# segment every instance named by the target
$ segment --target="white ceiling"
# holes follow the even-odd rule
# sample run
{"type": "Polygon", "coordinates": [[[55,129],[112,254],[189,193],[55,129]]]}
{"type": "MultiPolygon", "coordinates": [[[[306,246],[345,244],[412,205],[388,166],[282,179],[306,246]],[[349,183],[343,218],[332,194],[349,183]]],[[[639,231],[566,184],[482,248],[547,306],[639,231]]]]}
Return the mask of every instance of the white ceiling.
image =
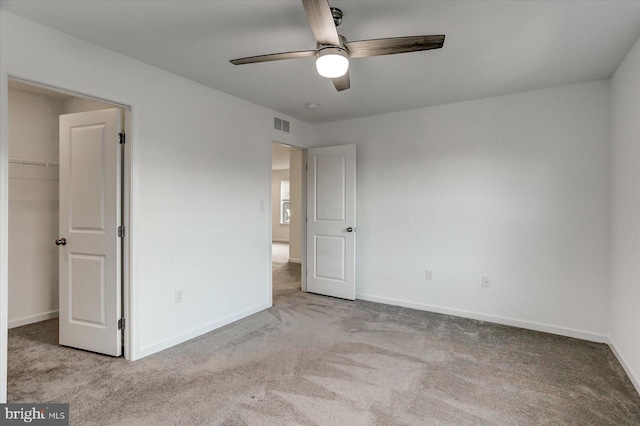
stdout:
{"type": "Polygon", "coordinates": [[[345,17],[338,31],[350,40],[426,34],[446,34],[444,48],[439,50],[351,60],[351,89],[338,93],[329,81],[317,75],[313,58],[234,66],[229,59],[269,53],[314,49],[315,42],[301,3],[297,0],[169,1],[113,1],[3,0],[0,7],[30,19],[217,89],[311,123],[318,123],[518,92],[610,77],[640,35],[640,1],[372,1],[332,0],[332,5],[342,9],[345,17]],[[320,104],[314,111],[304,106],[309,103],[320,104]]]}

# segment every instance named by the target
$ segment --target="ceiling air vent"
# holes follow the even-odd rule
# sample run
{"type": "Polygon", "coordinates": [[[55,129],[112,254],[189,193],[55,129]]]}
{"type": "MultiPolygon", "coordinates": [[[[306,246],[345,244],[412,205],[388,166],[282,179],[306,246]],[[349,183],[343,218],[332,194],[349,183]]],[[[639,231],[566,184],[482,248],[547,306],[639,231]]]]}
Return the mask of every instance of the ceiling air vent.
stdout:
{"type": "Polygon", "coordinates": [[[274,117],[274,129],[280,131],[287,133],[291,132],[290,131],[290,122],[286,120],[276,117],[274,117]]]}

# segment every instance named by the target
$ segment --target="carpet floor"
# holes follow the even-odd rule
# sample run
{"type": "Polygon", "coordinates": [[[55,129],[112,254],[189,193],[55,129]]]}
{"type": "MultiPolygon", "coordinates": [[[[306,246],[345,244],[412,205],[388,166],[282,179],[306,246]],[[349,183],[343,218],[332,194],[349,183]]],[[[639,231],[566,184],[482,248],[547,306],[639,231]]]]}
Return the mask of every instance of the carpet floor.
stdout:
{"type": "Polygon", "coordinates": [[[362,301],[351,302],[300,292],[300,265],[274,261],[274,307],[177,346],[134,362],[62,347],[57,345],[57,319],[9,330],[8,402],[69,402],[71,425],[636,425],[640,424],[640,398],[609,348],[601,344],[466,319],[362,301]]]}

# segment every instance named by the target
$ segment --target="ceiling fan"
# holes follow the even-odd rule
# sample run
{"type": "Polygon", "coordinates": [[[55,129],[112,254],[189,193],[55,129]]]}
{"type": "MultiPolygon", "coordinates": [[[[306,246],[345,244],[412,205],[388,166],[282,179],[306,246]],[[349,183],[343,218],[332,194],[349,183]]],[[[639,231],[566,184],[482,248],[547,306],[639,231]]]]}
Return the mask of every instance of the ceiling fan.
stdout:
{"type": "Polygon", "coordinates": [[[273,61],[289,59],[315,57],[317,70],[320,75],[331,79],[338,92],[350,88],[349,59],[427,50],[442,48],[444,43],[445,35],[429,35],[400,37],[355,41],[351,42],[337,32],[337,28],[342,22],[343,14],[341,10],[330,6],[327,0],[301,0],[317,43],[315,50],[296,51],[262,55],[236,59],[229,61],[235,65],[273,61]]]}

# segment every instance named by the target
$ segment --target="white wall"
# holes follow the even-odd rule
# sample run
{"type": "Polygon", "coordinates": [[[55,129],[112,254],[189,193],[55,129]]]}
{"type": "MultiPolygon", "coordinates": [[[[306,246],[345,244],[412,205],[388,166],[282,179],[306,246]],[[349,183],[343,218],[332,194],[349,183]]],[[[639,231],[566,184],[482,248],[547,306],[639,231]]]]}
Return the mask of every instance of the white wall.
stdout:
{"type": "MultiPolygon", "coordinates": [[[[58,236],[58,168],[39,165],[11,164],[9,168],[9,287],[8,294],[9,300],[8,319],[10,328],[55,317],[58,311],[58,249],[53,243],[58,236]]],[[[58,117],[64,109],[62,100],[9,89],[8,123],[9,127],[9,157],[14,159],[57,163],[59,155],[58,146],[58,117]]]]}
{"type": "MultiPolygon", "coordinates": [[[[131,283],[133,314],[127,323],[132,334],[132,359],[143,357],[270,306],[270,279],[271,271],[268,211],[260,208],[260,202],[268,206],[271,141],[274,112],[34,23],[0,9],[0,121],[1,125],[0,142],[0,211],[2,218],[0,230],[0,340],[1,396],[6,395],[6,275],[7,231],[6,150],[8,138],[6,104],[7,74],[87,94],[132,106],[133,127],[129,141],[132,152],[132,222],[129,237],[132,247],[131,283]],[[174,290],[184,291],[184,302],[174,304],[174,290]]],[[[291,123],[291,139],[304,141],[310,138],[311,126],[285,116],[291,123]]]]}
{"type": "Polygon", "coordinates": [[[317,126],[315,146],[357,144],[357,298],[365,299],[505,323],[600,341],[607,339],[607,285],[609,274],[609,81],[598,81],[575,85],[326,124],[317,126]],[[481,287],[481,276],[491,277],[491,288],[481,287]],[[425,279],[426,269],[433,269],[433,282],[425,279]]]}
{"type": "Polygon", "coordinates": [[[611,185],[612,231],[610,306],[610,338],[637,389],[640,393],[640,39],[613,76],[611,84],[612,112],[612,180],[611,185]]]}
{"type": "Polygon", "coordinates": [[[273,170],[272,173],[272,240],[278,242],[289,242],[289,224],[280,224],[280,218],[281,210],[280,212],[281,190],[281,181],[289,181],[289,172],[288,168],[283,170],[273,170]]]}

